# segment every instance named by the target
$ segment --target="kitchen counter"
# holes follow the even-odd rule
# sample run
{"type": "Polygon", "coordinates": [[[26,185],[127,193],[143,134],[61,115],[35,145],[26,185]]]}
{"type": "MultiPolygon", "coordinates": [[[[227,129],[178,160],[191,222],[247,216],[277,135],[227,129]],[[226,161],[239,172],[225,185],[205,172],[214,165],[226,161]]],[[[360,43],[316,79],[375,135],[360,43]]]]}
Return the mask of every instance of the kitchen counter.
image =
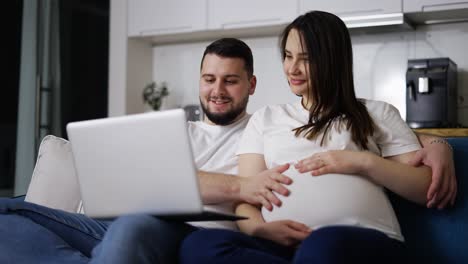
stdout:
{"type": "Polygon", "coordinates": [[[422,128],[418,129],[414,129],[412,130],[418,133],[427,134],[444,137],[468,137],[468,128],[422,128]]]}

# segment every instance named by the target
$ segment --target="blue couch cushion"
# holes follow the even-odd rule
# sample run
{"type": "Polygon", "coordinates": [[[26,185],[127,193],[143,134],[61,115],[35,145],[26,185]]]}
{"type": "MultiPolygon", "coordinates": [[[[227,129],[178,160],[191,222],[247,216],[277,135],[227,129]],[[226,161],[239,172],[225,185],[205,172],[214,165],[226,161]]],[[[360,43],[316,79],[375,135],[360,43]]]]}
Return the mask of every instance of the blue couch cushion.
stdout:
{"type": "Polygon", "coordinates": [[[401,228],[411,255],[417,260],[417,263],[468,263],[468,180],[465,174],[468,174],[468,137],[450,138],[448,140],[454,149],[454,156],[458,186],[457,199],[454,207],[442,210],[424,208],[424,207],[407,201],[391,193],[390,197],[400,223],[401,228]]]}

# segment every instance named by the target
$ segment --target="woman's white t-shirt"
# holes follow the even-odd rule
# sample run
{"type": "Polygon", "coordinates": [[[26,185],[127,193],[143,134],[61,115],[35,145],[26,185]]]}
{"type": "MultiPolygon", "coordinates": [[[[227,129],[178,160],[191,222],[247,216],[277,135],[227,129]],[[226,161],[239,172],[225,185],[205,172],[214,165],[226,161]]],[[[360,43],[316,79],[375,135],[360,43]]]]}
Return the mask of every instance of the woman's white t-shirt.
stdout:
{"type": "MultiPolygon", "coordinates": [[[[308,173],[299,173],[292,167],[282,174],[292,177],[293,182],[289,187],[291,194],[287,197],[281,197],[282,207],[275,207],[271,212],[262,208],[262,215],[266,221],[271,221],[289,219],[303,223],[314,229],[326,226],[337,225],[350,225],[371,228],[381,231],[393,238],[403,240],[398,222],[392,207],[382,187],[360,176],[339,174],[330,174],[317,177],[312,176],[308,173]]],[[[268,168],[287,163],[293,163],[317,153],[329,150],[362,150],[351,140],[351,134],[346,129],[345,122],[335,121],[329,130],[323,146],[320,146],[321,134],[314,140],[309,140],[303,137],[296,137],[292,130],[308,123],[309,113],[299,102],[294,104],[285,104],[264,107],[253,114],[246,128],[239,144],[238,154],[254,153],[263,155],[268,168]]],[[[377,155],[385,157],[407,153],[421,148],[417,138],[412,131],[401,118],[397,109],[391,105],[380,101],[364,100],[365,105],[376,126],[376,130],[373,136],[369,138],[368,149],[377,155]]]]}

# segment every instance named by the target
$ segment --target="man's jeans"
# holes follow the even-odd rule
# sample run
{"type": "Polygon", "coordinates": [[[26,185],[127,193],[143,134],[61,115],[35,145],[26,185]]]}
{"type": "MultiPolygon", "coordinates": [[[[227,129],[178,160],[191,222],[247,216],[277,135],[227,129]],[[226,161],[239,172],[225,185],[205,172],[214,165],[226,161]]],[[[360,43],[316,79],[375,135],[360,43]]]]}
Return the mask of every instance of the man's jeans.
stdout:
{"type": "Polygon", "coordinates": [[[130,215],[121,217],[112,222],[94,220],[84,215],[65,212],[18,200],[5,198],[0,198],[0,263],[139,263],[176,263],[179,245],[185,236],[196,229],[192,226],[182,223],[172,223],[147,215],[130,215]]]}

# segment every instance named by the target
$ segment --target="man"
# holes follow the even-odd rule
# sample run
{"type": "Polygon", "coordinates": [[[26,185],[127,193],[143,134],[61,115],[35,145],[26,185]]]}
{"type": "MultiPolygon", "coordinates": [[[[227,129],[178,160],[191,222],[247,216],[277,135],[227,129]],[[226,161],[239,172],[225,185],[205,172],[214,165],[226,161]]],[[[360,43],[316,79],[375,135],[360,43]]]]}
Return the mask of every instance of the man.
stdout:
{"type": "MultiPolygon", "coordinates": [[[[271,210],[273,204],[280,206],[281,202],[277,194],[288,195],[288,190],[282,185],[291,183],[291,179],[280,174],[287,168],[279,167],[263,172],[253,177],[233,177],[237,172],[236,148],[237,142],[249,118],[246,111],[249,96],[255,92],[256,78],[253,74],[253,60],[250,48],[244,42],[234,39],[219,39],[206,48],[201,62],[200,81],[200,102],[205,113],[203,122],[189,123],[189,130],[200,182],[202,197],[205,204],[216,206],[218,210],[229,211],[232,204],[242,201],[263,206],[271,210]]],[[[22,202],[6,204],[3,200],[0,204],[0,214],[9,212],[8,221],[13,221],[12,216],[32,219],[37,225],[33,234],[22,233],[21,230],[4,230],[13,237],[18,233],[24,234],[29,239],[17,244],[16,250],[22,255],[25,262],[34,261],[85,263],[89,261],[96,263],[176,263],[178,246],[183,238],[198,227],[194,226],[229,228],[235,228],[232,222],[208,222],[189,224],[164,221],[154,217],[143,215],[132,215],[119,218],[112,223],[95,221],[82,215],[70,214],[22,202]],[[33,250],[25,248],[30,245],[33,250]]],[[[421,161],[431,167],[440,166],[445,174],[440,173],[435,176],[441,184],[433,188],[435,195],[431,197],[434,205],[443,205],[454,199],[451,182],[454,175],[450,151],[448,147],[431,137],[422,137],[422,143],[426,148],[421,151],[419,160],[414,161],[415,165],[421,161]]],[[[0,256],[0,262],[18,261],[15,255],[4,252],[0,256]]],[[[8,247],[0,245],[0,250],[5,251],[8,247]]]]}
{"type": "MultiPolygon", "coordinates": [[[[237,172],[237,162],[235,154],[238,139],[249,118],[246,111],[249,96],[255,92],[256,79],[253,73],[253,58],[249,47],[244,43],[235,39],[223,39],[214,43],[207,48],[202,60],[200,86],[200,98],[206,117],[204,122],[189,123],[189,132],[199,173],[202,198],[205,204],[211,204],[223,211],[231,211],[232,204],[241,201],[261,205],[272,210],[272,204],[281,205],[277,194],[288,195],[288,190],[282,185],[291,183],[291,179],[280,174],[286,168],[280,167],[249,178],[233,177],[237,172]]],[[[17,256],[21,254],[23,262],[68,262],[85,263],[89,261],[99,263],[138,263],[153,262],[173,263],[176,256],[178,244],[185,235],[196,228],[192,225],[181,223],[173,223],[161,220],[154,217],[141,215],[127,216],[117,219],[109,228],[110,222],[97,221],[82,215],[68,213],[20,201],[5,199],[0,203],[0,214],[11,223],[15,218],[22,217],[20,222],[30,219],[35,226],[30,228],[34,233],[22,233],[20,227],[9,228],[5,226],[3,231],[14,237],[20,233],[32,239],[20,241],[15,249],[18,254],[10,254],[3,252],[0,257],[1,262],[18,262],[17,256]],[[155,249],[157,254],[145,254],[145,252],[153,253],[155,249]],[[138,231],[144,230],[144,234],[138,231]]],[[[193,224],[211,227],[235,228],[234,222],[202,222],[193,224]]],[[[4,251],[9,250],[7,245],[1,245],[4,251]]]]}

